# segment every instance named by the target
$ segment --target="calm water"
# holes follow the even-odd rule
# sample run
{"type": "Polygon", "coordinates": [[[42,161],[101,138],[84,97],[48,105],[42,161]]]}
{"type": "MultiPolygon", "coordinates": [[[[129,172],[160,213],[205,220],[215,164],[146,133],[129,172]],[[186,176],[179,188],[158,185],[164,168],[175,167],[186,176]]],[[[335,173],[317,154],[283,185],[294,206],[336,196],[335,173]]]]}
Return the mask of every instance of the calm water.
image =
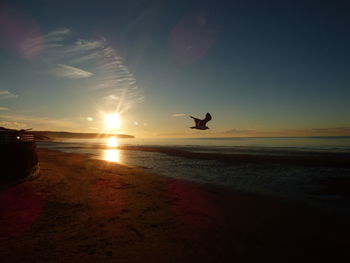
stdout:
{"type": "MultiPolygon", "coordinates": [[[[340,212],[348,212],[349,202],[345,202],[338,196],[320,196],[313,194],[322,188],[317,184],[318,180],[331,177],[350,176],[350,169],[340,168],[289,166],[277,164],[239,164],[231,165],[218,160],[200,160],[171,156],[156,152],[145,152],[133,150],[121,150],[114,146],[109,146],[106,139],[88,139],[80,140],[75,139],[55,142],[39,142],[38,147],[54,149],[66,152],[85,153],[89,154],[94,158],[130,166],[135,166],[143,168],[160,175],[217,185],[223,185],[236,190],[282,197],[297,200],[340,212]]],[[[301,138],[289,137],[287,138],[230,138],[178,139],[117,139],[116,145],[154,146],[161,147],[170,146],[197,152],[241,153],[249,154],[291,155],[332,154],[350,154],[350,137],[315,137],[301,138]]]]}

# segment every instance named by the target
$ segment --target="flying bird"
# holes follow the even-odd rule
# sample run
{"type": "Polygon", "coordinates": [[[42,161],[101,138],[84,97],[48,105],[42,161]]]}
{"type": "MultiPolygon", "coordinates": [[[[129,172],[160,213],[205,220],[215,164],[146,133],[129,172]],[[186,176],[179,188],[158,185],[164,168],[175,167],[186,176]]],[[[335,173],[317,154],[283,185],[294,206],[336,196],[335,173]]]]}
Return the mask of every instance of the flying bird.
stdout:
{"type": "Polygon", "coordinates": [[[210,113],[207,113],[205,118],[202,120],[199,119],[192,116],[190,116],[195,122],[195,126],[190,127],[190,128],[194,129],[205,130],[210,128],[206,126],[207,122],[208,122],[212,119],[212,115],[211,117],[210,113]]]}

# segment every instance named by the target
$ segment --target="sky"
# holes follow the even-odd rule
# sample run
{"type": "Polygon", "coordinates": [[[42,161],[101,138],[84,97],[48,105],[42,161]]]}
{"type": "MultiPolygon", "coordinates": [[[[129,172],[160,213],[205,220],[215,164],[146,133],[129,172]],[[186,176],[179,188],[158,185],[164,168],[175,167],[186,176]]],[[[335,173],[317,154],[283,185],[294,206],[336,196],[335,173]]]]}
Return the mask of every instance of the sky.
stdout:
{"type": "Polygon", "coordinates": [[[31,128],[41,130],[89,132],[106,132],[104,118],[106,114],[119,113],[122,125],[112,132],[131,134],[137,137],[167,137],[316,136],[350,135],[350,22],[348,1],[254,1],[250,0],[228,1],[87,1],[44,0],[22,1],[0,1],[0,126],[11,128],[31,128]],[[210,130],[200,131],[189,129],[193,124],[188,115],[203,118],[208,111],[214,117],[208,124],[210,130]]]}

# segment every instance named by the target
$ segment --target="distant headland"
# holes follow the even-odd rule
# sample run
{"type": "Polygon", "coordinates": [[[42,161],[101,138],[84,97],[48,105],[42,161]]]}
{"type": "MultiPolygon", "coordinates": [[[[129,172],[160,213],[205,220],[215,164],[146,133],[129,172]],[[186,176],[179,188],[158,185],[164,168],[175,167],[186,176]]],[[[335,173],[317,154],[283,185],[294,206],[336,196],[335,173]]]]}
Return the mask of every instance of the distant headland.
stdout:
{"type": "Polygon", "coordinates": [[[120,134],[115,134],[95,133],[81,133],[71,132],[51,131],[30,131],[35,137],[35,139],[40,141],[47,140],[61,139],[65,138],[78,139],[85,139],[104,138],[113,136],[119,138],[136,138],[132,135],[120,134]]]}

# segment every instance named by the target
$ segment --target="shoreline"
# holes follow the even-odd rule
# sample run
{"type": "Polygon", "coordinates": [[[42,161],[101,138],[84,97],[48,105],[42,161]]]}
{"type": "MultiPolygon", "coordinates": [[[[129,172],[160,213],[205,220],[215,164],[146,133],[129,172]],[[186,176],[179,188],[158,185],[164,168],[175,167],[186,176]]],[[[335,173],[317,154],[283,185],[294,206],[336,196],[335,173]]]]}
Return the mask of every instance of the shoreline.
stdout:
{"type": "Polygon", "coordinates": [[[348,237],[350,230],[347,225],[314,209],[307,208],[285,200],[231,191],[221,187],[214,187],[150,174],[141,169],[92,159],[85,155],[38,149],[41,171],[40,176],[3,190],[0,194],[1,215],[0,220],[0,255],[11,262],[144,262],[145,258],[151,258],[153,262],[215,262],[228,259],[240,262],[254,262],[262,260],[293,262],[314,262],[325,258],[334,259],[348,256],[347,251],[348,237]],[[23,218],[23,208],[27,214],[23,218]]]}
{"type": "Polygon", "coordinates": [[[318,166],[343,167],[350,168],[350,154],[330,154],[332,155],[325,154],[318,156],[308,156],[304,155],[300,156],[290,155],[286,156],[278,155],[269,155],[247,154],[239,154],[209,153],[193,152],[174,148],[170,147],[159,147],[137,146],[120,146],[119,149],[124,150],[132,150],[150,152],[157,152],[164,153],[169,155],[187,158],[191,159],[214,160],[224,161],[225,162],[234,164],[237,163],[278,163],[295,165],[318,166]]]}
{"type": "MultiPolygon", "coordinates": [[[[172,156],[190,159],[211,160],[222,161],[228,164],[253,163],[251,164],[270,163],[275,163],[287,165],[315,166],[324,167],[346,168],[350,168],[350,153],[338,153],[316,152],[307,152],[296,155],[288,154],[290,155],[258,154],[234,153],[214,153],[196,152],[180,149],[176,146],[129,146],[123,145],[118,147],[115,149],[122,150],[133,151],[154,152],[166,154],[172,156]]],[[[106,146],[94,145],[94,146],[64,147],[67,149],[110,149],[106,146]]]]}

